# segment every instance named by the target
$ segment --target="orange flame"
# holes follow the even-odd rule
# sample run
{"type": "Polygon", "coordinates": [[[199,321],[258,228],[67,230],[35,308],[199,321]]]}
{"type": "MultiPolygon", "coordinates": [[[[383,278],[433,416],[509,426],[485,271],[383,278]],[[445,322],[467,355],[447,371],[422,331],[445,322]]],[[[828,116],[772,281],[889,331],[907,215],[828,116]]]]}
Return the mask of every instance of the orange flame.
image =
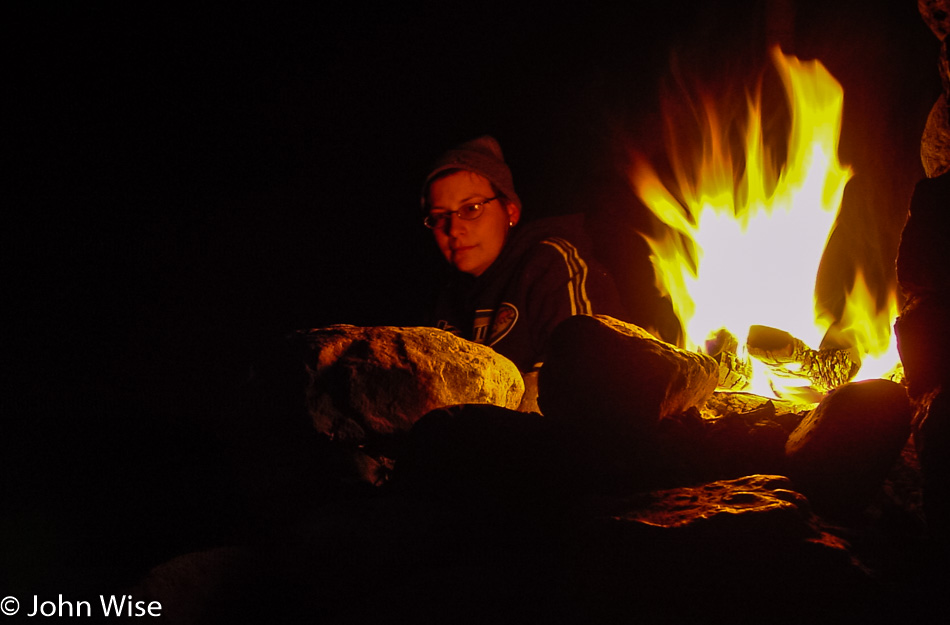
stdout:
{"type": "Polygon", "coordinates": [[[847,297],[844,311],[838,324],[838,339],[856,347],[863,356],[860,370],[855,379],[860,380],[878,378],[896,379],[902,376],[902,368],[893,330],[894,321],[898,315],[899,309],[895,290],[891,290],[887,295],[887,302],[879,308],[876,300],[865,280],[863,273],[859,269],[855,281],[847,297]]]}
{"type": "MultiPolygon", "coordinates": [[[[776,46],[771,54],[788,99],[791,121],[786,163],[778,170],[765,143],[760,96],[747,97],[748,120],[744,132],[742,154],[730,153],[728,135],[713,104],[705,102],[702,154],[692,176],[673,154],[675,192],[666,187],[652,167],[640,157],[635,163],[633,184],[637,194],[666,227],[655,236],[646,236],[660,291],[670,298],[684,330],[686,346],[699,351],[707,338],[724,327],[743,342],[752,324],[778,327],[817,349],[833,321],[817,304],[814,285],[825,247],[831,236],[851,170],[837,160],[843,102],[843,88],[821,63],[785,55],[776,46]]],[[[860,354],[885,352],[890,342],[890,324],[896,311],[896,296],[893,308],[879,313],[863,277],[858,276],[839,326],[860,354]]],[[[762,380],[752,390],[769,394],[762,380]]]]}

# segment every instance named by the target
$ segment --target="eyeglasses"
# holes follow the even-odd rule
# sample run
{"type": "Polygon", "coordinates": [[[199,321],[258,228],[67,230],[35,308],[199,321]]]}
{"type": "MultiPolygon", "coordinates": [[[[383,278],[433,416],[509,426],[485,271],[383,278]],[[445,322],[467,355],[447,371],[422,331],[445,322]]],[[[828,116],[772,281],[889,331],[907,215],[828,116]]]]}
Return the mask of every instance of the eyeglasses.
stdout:
{"type": "Polygon", "coordinates": [[[496,196],[482,201],[478,203],[464,205],[455,211],[447,211],[435,213],[431,213],[426,216],[423,223],[426,227],[434,230],[439,229],[443,229],[452,215],[456,215],[463,220],[474,220],[480,217],[483,213],[485,205],[499,198],[496,196]]]}

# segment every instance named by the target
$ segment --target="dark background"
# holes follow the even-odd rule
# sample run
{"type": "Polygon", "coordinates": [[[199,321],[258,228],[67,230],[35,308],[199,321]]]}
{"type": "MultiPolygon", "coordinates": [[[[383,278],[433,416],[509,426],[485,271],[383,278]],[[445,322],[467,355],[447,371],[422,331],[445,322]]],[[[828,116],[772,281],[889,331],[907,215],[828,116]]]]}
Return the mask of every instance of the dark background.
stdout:
{"type": "MultiPolygon", "coordinates": [[[[275,503],[261,498],[245,482],[282,494],[263,478],[247,478],[246,442],[282,409],[263,400],[248,409],[246,390],[279,360],[274,349],[291,330],[328,324],[397,325],[419,323],[441,262],[417,211],[419,186],[429,162],[451,145],[489,132],[501,141],[529,216],[588,210],[617,225],[616,249],[640,250],[629,229],[649,223],[626,182],[630,148],[661,159],[660,103],[674,51],[681,71],[734,99],[767,65],[767,42],[781,40],[786,51],[822,60],[846,88],[841,158],[858,172],[847,191],[842,221],[852,223],[845,258],[873,258],[879,279],[888,280],[913,183],[923,175],[917,150],[926,115],[938,94],[937,43],[911,1],[807,1],[553,4],[540,13],[511,2],[457,8],[365,5],[278,8],[242,3],[200,8],[154,3],[40,2],[5,9],[5,95],[10,163],[2,231],[4,276],[3,547],[4,587],[27,593],[121,585],[176,553],[242,540],[275,503]]],[[[254,457],[271,471],[282,464],[262,447],[254,457]]],[[[629,288],[644,288],[640,269],[630,269],[629,288]]]]}

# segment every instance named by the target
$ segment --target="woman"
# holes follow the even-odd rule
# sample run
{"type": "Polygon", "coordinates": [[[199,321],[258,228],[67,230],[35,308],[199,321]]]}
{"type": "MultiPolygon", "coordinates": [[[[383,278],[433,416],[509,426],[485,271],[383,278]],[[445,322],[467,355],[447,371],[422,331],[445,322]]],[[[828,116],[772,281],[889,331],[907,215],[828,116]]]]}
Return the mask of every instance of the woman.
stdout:
{"type": "Polygon", "coordinates": [[[423,183],[422,200],[426,226],[432,229],[434,238],[444,257],[456,270],[441,292],[435,310],[434,324],[475,342],[485,344],[512,360],[525,375],[528,384],[543,362],[547,341],[555,326],[569,316],[580,314],[604,314],[625,318],[613,280],[593,258],[582,214],[543,219],[522,224],[522,207],[497,140],[486,135],[450,150],[437,161],[423,183]]]}

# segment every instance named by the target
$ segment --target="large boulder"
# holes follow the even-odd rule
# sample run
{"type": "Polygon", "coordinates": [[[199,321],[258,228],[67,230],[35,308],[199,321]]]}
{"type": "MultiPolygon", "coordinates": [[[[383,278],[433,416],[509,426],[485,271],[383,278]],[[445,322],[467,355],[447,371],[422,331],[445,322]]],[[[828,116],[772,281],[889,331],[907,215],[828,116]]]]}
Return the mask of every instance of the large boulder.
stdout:
{"type": "Polygon", "coordinates": [[[556,327],[550,339],[548,351],[539,379],[539,404],[546,417],[561,421],[585,421],[592,427],[626,431],[648,429],[664,418],[678,414],[693,406],[700,406],[713,394],[718,380],[718,365],[710,356],[680,349],[656,338],[644,329],[607,316],[572,316],[556,327]]]}
{"type": "Polygon", "coordinates": [[[877,379],[846,384],[829,393],[789,436],[785,447],[788,460],[788,473],[800,491],[806,494],[820,513],[837,518],[853,517],[868,506],[897,460],[910,434],[912,409],[904,387],[888,380],[877,379]]]}
{"type": "Polygon", "coordinates": [[[363,444],[406,431],[423,415],[437,408],[458,404],[488,404],[517,409],[525,390],[521,374],[513,363],[488,347],[465,340],[443,330],[427,327],[361,327],[350,325],[334,325],[301,333],[306,346],[305,364],[309,377],[307,389],[307,407],[316,430],[334,439],[363,444]]]}
{"type": "Polygon", "coordinates": [[[950,171],[937,178],[921,180],[916,186],[910,205],[910,213],[902,233],[896,266],[898,280],[906,300],[896,325],[898,344],[911,396],[917,397],[950,379],[950,367],[947,355],[950,351],[950,330],[946,321],[950,312],[950,269],[946,260],[946,242],[950,236],[950,223],[947,219],[947,209],[950,204],[950,171]]]}
{"type": "Polygon", "coordinates": [[[675,483],[682,468],[676,455],[683,450],[675,442],[679,436],[670,437],[670,429],[677,430],[675,421],[683,413],[703,404],[712,394],[718,381],[718,364],[708,356],[679,349],[654,337],[642,328],[605,316],[572,316],[557,326],[551,336],[547,355],[539,376],[539,404],[544,415],[563,438],[566,463],[582,469],[582,480],[607,492],[636,488],[649,488],[675,483]]]}
{"type": "Polygon", "coordinates": [[[932,532],[941,537],[945,544],[950,544],[950,470],[946,458],[950,457],[950,438],[947,434],[950,411],[947,406],[946,388],[950,388],[950,332],[947,321],[950,317],[950,273],[946,259],[946,241],[950,234],[946,212],[950,202],[950,171],[937,177],[921,180],[916,187],[911,201],[909,217],[902,233],[897,264],[897,277],[906,300],[895,326],[898,344],[911,398],[915,406],[914,440],[924,478],[924,496],[927,521],[932,532]]]}

